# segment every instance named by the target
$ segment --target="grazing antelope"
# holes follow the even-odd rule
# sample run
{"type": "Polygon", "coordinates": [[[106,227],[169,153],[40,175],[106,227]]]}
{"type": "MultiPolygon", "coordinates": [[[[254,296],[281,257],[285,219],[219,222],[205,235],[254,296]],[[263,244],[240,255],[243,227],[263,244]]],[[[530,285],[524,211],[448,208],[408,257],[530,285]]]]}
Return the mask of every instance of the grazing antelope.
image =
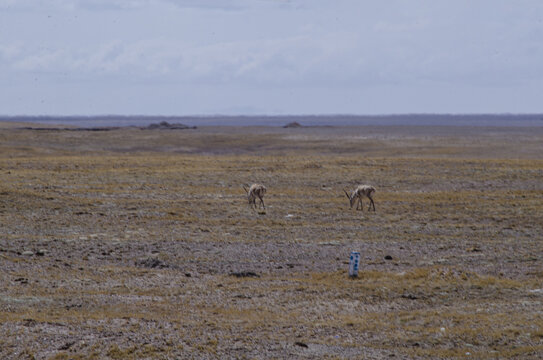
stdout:
{"type": "Polygon", "coordinates": [[[345,193],[350,202],[351,210],[355,202],[357,202],[356,210],[363,210],[362,209],[362,198],[363,196],[367,197],[370,201],[368,209],[370,212],[372,205],[375,212],[375,207],[374,202],[372,198],[372,194],[376,191],[374,187],[369,185],[360,185],[352,191],[350,196],[344,188],[345,193]],[[360,209],[359,208],[360,205],[360,209]]]}
{"type": "Polygon", "coordinates": [[[253,184],[247,189],[244,185],[243,187],[247,194],[249,204],[254,208],[256,209],[256,198],[260,199],[260,203],[265,210],[265,206],[263,201],[263,197],[267,190],[267,189],[264,185],[260,184],[253,184]]]}

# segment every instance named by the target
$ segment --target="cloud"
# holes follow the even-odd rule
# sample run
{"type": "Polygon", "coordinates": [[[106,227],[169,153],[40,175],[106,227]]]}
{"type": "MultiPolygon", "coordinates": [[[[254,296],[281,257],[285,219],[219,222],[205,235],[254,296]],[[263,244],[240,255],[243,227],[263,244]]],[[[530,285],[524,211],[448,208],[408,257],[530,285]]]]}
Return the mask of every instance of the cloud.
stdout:
{"type": "Polygon", "coordinates": [[[15,70],[29,72],[71,72],[79,76],[88,75],[138,77],[142,78],[161,77],[193,82],[216,83],[238,82],[257,84],[282,85],[287,83],[300,84],[318,83],[322,81],[337,82],[351,82],[362,73],[363,58],[356,59],[356,53],[360,50],[356,46],[356,35],[336,33],[318,39],[305,35],[299,35],[286,38],[263,39],[223,42],[213,44],[188,46],[173,39],[154,39],[126,42],[118,40],[77,48],[49,47],[37,50],[33,48],[14,49],[0,46],[0,54],[11,54],[7,60],[15,70]]]}
{"type": "Polygon", "coordinates": [[[70,72],[81,75],[120,76],[144,79],[154,77],[160,77],[192,82],[219,83],[237,82],[278,86],[288,84],[299,86],[372,86],[382,84],[403,84],[421,81],[433,81],[443,83],[470,83],[484,85],[495,85],[526,81],[542,76],[539,65],[543,59],[543,53],[536,40],[511,48],[498,48],[496,42],[478,44],[480,39],[475,35],[471,41],[452,36],[442,41],[433,41],[428,34],[429,27],[422,27],[418,36],[404,37],[400,25],[377,24],[372,32],[366,34],[344,31],[325,33],[300,33],[285,37],[223,41],[209,44],[189,43],[170,37],[125,41],[118,39],[75,47],[55,46],[51,44],[44,48],[38,48],[9,44],[0,45],[0,59],[17,71],[70,72]],[[454,51],[459,46],[463,46],[463,51],[454,51]]]}
{"type": "MultiPolygon", "coordinates": [[[[483,0],[475,5],[467,1],[423,1],[419,7],[408,1],[393,0],[389,2],[343,0],[335,2],[324,0],[224,0],[53,0],[46,2],[27,0],[0,0],[0,77],[24,88],[24,79],[33,79],[35,73],[54,90],[63,82],[76,86],[89,83],[104,84],[118,92],[131,91],[133,83],[159,84],[174,90],[201,88],[201,93],[208,93],[210,88],[254,94],[270,89],[257,107],[264,109],[267,99],[295,90],[300,94],[325,94],[334,90],[339,94],[337,104],[348,106],[342,99],[356,99],[355,94],[387,96],[389,89],[410,89],[410,93],[450,94],[453,89],[483,88],[516,89],[523,93],[540,89],[543,82],[543,72],[540,65],[543,61],[543,3],[521,0],[523,7],[499,0],[483,0]]],[[[296,106],[297,102],[283,99],[285,106],[296,106]]],[[[247,108],[248,104],[231,104],[235,107],[247,108]]],[[[402,104],[412,96],[395,101],[402,104]]],[[[327,101],[317,100],[322,107],[327,101]]],[[[314,97],[308,96],[308,105],[314,97]]]]}
{"type": "Polygon", "coordinates": [[[34,0],[0,0],[0,9],[15,11],[35,12],[46,9],[49,11],[61,10],[76,11],[86,10],[95,12],[114,11],[125,11],[157,7],[174,7],[180,9],[193,9],[208,10],[231,11],[238,11],[250,9],[269,8],[283,8],[292,9],[304,7],[300,1],[288,0],[49,0],[46,2],[38,2],[34,0]]]}
{"type": "Polygon", "coordinates": [[[21,46],[17,44],[12,43],[10,44],[4,44],[0,43],[0,60],[2,60],[7,63],[14,60],[15,59],[20,55],[21,51],[21,46]]]}
{"type": "MultiPolygon", "coordinates": [[[[0,9],[16,11],[39,11],[40,9],[59,10],[77,10],[102,11],[120,11],[147,8],[154,6],[160,6],[169,5],[181,8],[194,8],[207,9],[230,10],[241,10],[256,5],[260,2],[266,0],[223,0],[219,1],[213,0],[49,0],[45,3],[39,3],[34,0],[0,0],[0,9]]],[[[271,0],[270,2],[275,3],[275,1],[271,0]]],[[[280,4],[283,2],[276,2],[280,4]]]]}

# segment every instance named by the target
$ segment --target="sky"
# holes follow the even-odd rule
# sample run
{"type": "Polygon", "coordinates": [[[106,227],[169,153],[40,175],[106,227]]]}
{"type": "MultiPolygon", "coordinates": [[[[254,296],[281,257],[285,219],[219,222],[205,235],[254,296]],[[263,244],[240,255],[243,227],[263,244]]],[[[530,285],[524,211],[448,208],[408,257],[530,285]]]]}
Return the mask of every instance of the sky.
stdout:
{"type": "Polygon", "coordinates": [[[535,0],[159,0],[0,0],[0,115],[240,115],[360,114],[449,113],[471,114],[484,113],[543,113],[543,1],[535,0]]]}

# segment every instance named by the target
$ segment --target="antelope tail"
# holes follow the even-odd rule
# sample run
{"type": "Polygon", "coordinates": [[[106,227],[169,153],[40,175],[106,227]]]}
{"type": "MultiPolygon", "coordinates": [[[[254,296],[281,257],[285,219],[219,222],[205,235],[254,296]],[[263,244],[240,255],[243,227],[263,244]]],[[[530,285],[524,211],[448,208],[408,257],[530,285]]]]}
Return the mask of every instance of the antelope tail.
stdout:
{"type": "Polygon", "coordinates": [[[246,193],[248,193],[248,189],[243,185],[242,186],[246,193]]]}

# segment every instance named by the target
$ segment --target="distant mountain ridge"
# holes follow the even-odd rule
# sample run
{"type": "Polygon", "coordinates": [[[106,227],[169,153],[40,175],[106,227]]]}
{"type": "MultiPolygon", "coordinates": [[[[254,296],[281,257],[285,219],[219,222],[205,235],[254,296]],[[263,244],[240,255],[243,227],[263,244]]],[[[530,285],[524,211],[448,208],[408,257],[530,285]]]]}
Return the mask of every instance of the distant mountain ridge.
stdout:
{"type": "Polygon", "coordinates": [[[295,122],[305,126],[451,126],[543,126],[543,114],[399,114],[397,115],[263,115],[238,115],[181,116],[113,115],[87,116],[0,116],[0,121],[13,122],[27,122],[45,124],[59,124],[83,127],[109,127],[132,126],[148,126],[152,124],[166,122],[171,124],[180,123],[189,126],[281,126],[295,122]]]}

